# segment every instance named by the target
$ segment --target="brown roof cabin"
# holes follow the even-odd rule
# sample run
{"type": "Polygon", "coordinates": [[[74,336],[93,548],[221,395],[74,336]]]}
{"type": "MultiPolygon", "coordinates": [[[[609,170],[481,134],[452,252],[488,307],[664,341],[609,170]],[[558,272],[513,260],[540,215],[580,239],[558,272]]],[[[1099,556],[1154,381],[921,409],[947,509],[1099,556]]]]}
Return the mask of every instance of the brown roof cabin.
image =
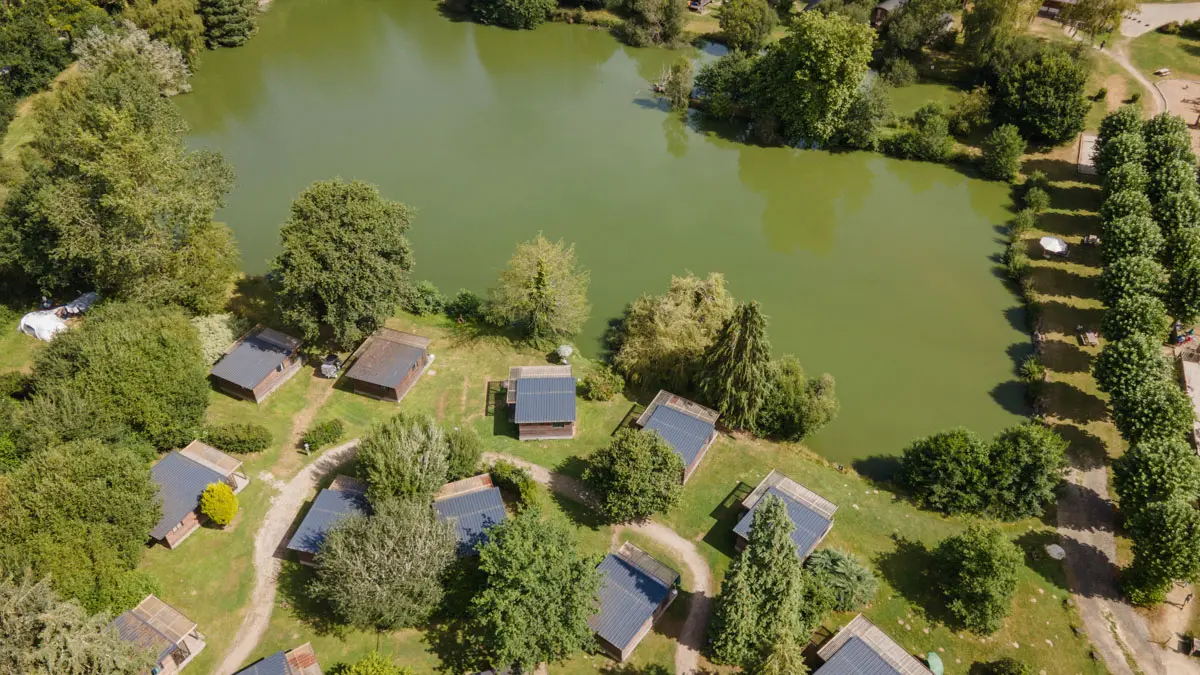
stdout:
{"type": "Polygon", "coordinates": [[[507,389],[506,401],[510,411],[511,419],[518,427],[518,440],[570,439],[575,437],[576,417],[576,382],[569,365],[557,366],[518,366],[510,368],[509,379],[504,383],[507,389]]]}
{"type": "Polygon", "coordinates": [[[657,431],[668,444],[683,460],[685,468],[683,479],[684,484],[690,478],[717,436],[716,423],[720,415],[715,411],[661,389],[635,423],[639,428],[657,431]]]}
{"type": "Polygon", "coordinates": [[[162,516],[150,533],[150,538],[159,541],[169,549],[173,549],[200,527],[206,519],[199,511],[199,499],[205,488],[212,483],[224,483],[230,486],[237,495],[249,484],[249,479],[240,469],[243,462],[195,439],[182,450],[170,452],[159,460],[151,469],[153,482],[157,485],[162,503],[162,516]]]}
{"type": "Polygon", "coordinates": [[[222,391],[235,397],[260,403],[297,372],[304,361],[299,352],[300,340],[275,330],[259,326],[237,341],[212,369],[210,374],[216,387],[222,391]]]}
{"type": "Polygon", "coordinates": [[[110,624],[110,628],[115,629],[121,639],[153,654],[156,665],[146,673],[157,675],[173,675],[181,670],[206,647],[205,637],[196,630],[197,624],[153,595],[148,595],[136,607],[117,616],[110,624]]]}
{"type": "Polygon", "coordinates": [[[858,615],[817,650],[817,655],[824,663],[812,675],[848,675],[862,673],[882,675],[933,675],[932,671],[889,636],[862,615],[858,615]]]}
{"type": "Polygon", "coordinates": [[[345,377],[356,393],[382,400],[400,402],[425,371],[434,357],[428,353],[430,339],[416,335],[381,327],[363,342],[352,357],[353,362],[345,377]]]}
{"type": "Polygon", "coordinates": [[[802,560],[808,557],[832,529],[836,505],[776,470],[772,470],[741,504],[747,511],[734,528],[735,548],[740,551],[744,549],[749,539],[755,511],[763,498],[769,495],[781,498],[786,508],[787,514],[794,526],[790,536],[796,547],[797,554],[802,560]]]}
{"type": "Polygon", "coordinates": [[[599,611],[588,619],[589,625],[596,634],[598,645],[617,662],[626,660],[677,596],[679,573],[627,541],[616,553],[607,555],[597,567],[601,581],[599,591],[599,611]]]}
{"type": "Polygon", "coordinates": [[[262,659],[250,666],[239,671],[234,675],[323,675],[313,649],[310,643],[306,643],[289,651],[279,651],[262,659]]]}

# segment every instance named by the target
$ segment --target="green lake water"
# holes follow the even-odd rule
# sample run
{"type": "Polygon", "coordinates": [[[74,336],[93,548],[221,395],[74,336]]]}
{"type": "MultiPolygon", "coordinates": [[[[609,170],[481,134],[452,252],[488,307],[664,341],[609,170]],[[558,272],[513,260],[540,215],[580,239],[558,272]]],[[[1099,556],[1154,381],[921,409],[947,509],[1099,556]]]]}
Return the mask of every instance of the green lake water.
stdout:
{"type": "Polygon", "coordinates": [[[815,449],[837,462],[898,453],[913,437],[960,424],[989,436],[1024,412],[1013,366],[1028,344],[1016,299],[997,275],[994,258],[1003,248],[996,226],[1007,218],[1007,187],[972,179],[948,167],[890,160],[879,156],[755,147],[699,130],[665,113],[646,88],[675,53],[624,47],[605,32],[556,23],[520,33],[453,20],[440,14],[433,0],[277,0],[246,47],[206,53],[190,94],[176,98],[192,127],[191,144],[219,149],[236,169],[237,183],[219,217],[235,229],[248,272],[264,271],[292,198],[312,181],[336,176],[366,180],[420,211],[410,232],[417,258],[414,277],[430,279],[448,294],[462,287],[484,292],[517,244],[541,232],[576,243],[580,261],[591,270],[593,313],[579,347],[594,354],[606,322],[639,294],[663,292],[672,274],[723,272],[736,298],[760,300],[769,319],[774,350],[798,355],[810,373],[833,373],[843,406],[839,419],[810,442],[815,449]]]}

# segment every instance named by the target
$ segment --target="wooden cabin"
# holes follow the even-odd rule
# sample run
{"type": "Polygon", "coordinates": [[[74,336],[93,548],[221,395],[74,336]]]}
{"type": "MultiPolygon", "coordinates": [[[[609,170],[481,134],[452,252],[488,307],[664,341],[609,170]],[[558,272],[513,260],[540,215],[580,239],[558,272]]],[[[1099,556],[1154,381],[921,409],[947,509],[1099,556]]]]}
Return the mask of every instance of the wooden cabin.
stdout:
{"type": "Polygon", "coordinates": [[[806,559],[832,529],[836,505],[776,470],[772,470],[742,503],[745,513],[734,528],[735,548],[740,551],[744,549],[748,542],[755,512],[764,497],[773,496],[781,499],[794,526],[790,536],[801,560],[806,559]]]}
{"type": "Polygon", "coordinates": [[[523,440],[570,439],[575,437],[576,417],[576,382],[569,365],[557,366],[519,366],[510,368],[509,378],[504,384],[507,389],[506,402],[510,411],[511,420],[518,426],[518,439],[523,440]]]}
{"type": "Polygon", "coordinates": [[[120,614],[109,624],[122,640],[153,656],[156,664],[147,672],[155,675],[175,675],[191,662],[206,646],[206,639],[197,631],[197,624],[152,594],[147,596],[133,609],[120,614]]]}
{"type": "Polygon", "coordinates": [[[400,402],[425,371],[434,357],[428,353],[429,338],[381,327],[365,340],[352,357],[352,364],[344,376],[356,393],[382,400],[400,402]]]}
{"type": "Polygon", "coordinates": [[[196,439],[183,449],[171,452],[164,456],[151,468],[152,480],[157,485],[162,505],[162,516],[148,535],[171,550],[203,525],[207,518],[200,513],[200,497],[207,486],[214,483],[226,483],[237,495],[249,484],[249,478],[241,471],[242,461],[196,439]]]}
{"type": "Polygon", "coordinates": [[[301,344],[299,339],[272,329],[258,326],[236,342],[231,348],[213,367],[210,374],[214,385],[222,391],[238,398],[260,403],[296,373],[304,363],[299,351],[301,344]]]}
{"type": "Polygon", "coordinates": [[[661,389],[651,403],[635,422],[640,429],[658,432],[667,443],[683,460],[685,468],[683,478],[685,484],[699,465],[708,449],[717,437],[716,423],[720,415],[716,411],[661,389]]]}
{"type": "Polygon", "coordinates": [[[440,519],[453,523],[458,540],[458,556],[476,555],[479,546],[487,541],[487,531],[505,520],[506,510],[499,488],[495,487],[488,472],[448,483],[440,489],[433,499],[433,507],[440,519]]]}
{"type": "Polygon", "coordinates": [[[627,541],[616,553],[607,555],[596,568],[600,575],[599,611],[588,619],[589,625],[595,633],[599,646],[614,659],[620,662],[626,660],[677,596],[679,573],[627,541]]]}

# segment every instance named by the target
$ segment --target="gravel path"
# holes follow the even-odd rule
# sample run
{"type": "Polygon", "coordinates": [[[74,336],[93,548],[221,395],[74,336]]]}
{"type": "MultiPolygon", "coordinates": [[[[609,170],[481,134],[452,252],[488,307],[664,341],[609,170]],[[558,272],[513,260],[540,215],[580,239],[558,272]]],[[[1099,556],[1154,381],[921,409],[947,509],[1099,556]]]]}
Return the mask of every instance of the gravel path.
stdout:
{"type": "Polygon", "coordinates": [[[317,460],[310,464],[284,485],[282,490],[271,499],[271,506],[255,536],[253,560],[255,579],[249,607],[236,636],[217,669],[217,675],[230,675],[240,669],[249,659],[267,628],[275,602],[280,563],[287,533],[304,503],[325,476],[353,457],[358,445],[358,438],[325,451],[317,460]]]}
{"type": "MultiPolygon", "coordinates": [[[[694,543],[684,538],[663,524],[651,522],[624,525],[619,528],[638,532],[652,539],[678,556],[688,568],[694,586],[687,616],[681,630],[675,655],[675,674],[682,675],[700,672],[698,664],[700,650],[705,643],[712,596],[713,578],[706,561],[700,554],[694,543]]],[[[513,456],[496,453],[484,453],[483,460],[488,463],[503,460],[527,470],[535,481],[572,500],[591,505],[595,503],[586,486],[576,479],[553,472],[543,467],[513,456]]]]}

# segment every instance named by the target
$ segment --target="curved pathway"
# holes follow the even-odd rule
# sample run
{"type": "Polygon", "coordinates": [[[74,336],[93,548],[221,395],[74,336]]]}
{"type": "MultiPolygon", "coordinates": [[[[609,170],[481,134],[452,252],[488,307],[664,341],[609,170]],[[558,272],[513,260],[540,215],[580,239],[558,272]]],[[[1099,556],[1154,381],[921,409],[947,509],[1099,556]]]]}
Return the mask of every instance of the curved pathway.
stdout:
{"type": "Polygon", "coordinates": [[[238,671],[248,660],[267,628],[275,602],[282,549],[286,546],[287,533],[309,495],[329,473],[352,458],[358,446],[358,438],[326,451],[283,486],[279,493],[271,499],[271,506],[255,536],[253,560],[255,578],[249,608],[231,646],[227,650],[216,672],[220,675],[230,675],[238,671]]]}
{"type": "MultiPolygon", "coordinates": [[[[707,563],[694,544],[661,523],[649,521],[618,526],[618,530],[636,531],[652,539],[680,558],[687,567],[693,581],[692,595],[687,617],[681,630],[675,655],[675,672],[679,675],[699,672],[698,662],[700,651],[705,643],[712,598],[713,578],[707,563]]],[[[594,502],[588,488],[575,478],[553,472],[543,467],[510,455],[495,453],[484,453],[483,460],[487,462],[506,461],[528,471],[535,481],[572,500],[592,506],[594,502]]]]}

